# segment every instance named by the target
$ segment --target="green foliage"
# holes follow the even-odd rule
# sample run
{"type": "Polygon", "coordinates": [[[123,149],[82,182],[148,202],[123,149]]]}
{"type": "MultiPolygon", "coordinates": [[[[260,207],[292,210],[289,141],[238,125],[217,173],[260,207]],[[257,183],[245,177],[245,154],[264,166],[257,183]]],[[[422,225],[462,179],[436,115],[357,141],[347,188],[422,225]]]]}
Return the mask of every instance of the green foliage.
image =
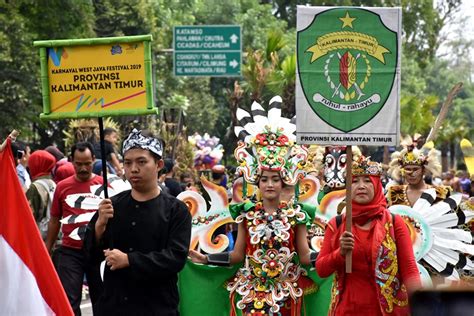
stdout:
{"type": "Polygon", "coordinates": [[[437,139],[437,144],[446,143],[452,143],[450,142],[458,143],[461,139],[466,137],[472,129],[472,127],[469,127],[469,119],[472,118],[472,112],[465,112],[466,107],[461,104],[464,103],[460,100],[456,100],[452,106],[444,123],[440,129],[437,139]],[[469,113],[471,115],[465,115],[469,113]]]}
{"type": "Polygon", "coordinates": [[[294,86],[296,77],[295,75],[297,66],[296,63],[296,54],[286,56],[282,63],[280,64],[278,69],[277,69],[271,74],[267,84],[267,86],[273,94],[278,95],[283,93],[288,86],[294,86]]]}
{"type": "Polygon", "coordinates": [[[38,82],[39,74],[38,59],[37,54],[30,54],[33,50],[31,46],[34,36],[27,28],[27,19],[20,14],[18,6],[2,2],[0,5],[0,37],[1,41],[0,52],[0,116],[2,120],[0,127],[0,133],[3,137],[2,139],[10,133],[13,128],[21,131],[23,139],[31,135],[31,125],[29,124],[35,117],[41,108],[39,103],[40,99],[40,95],[38,82]]]}
{"type": "Polygon", "coordinates": [[[253,50],[264,49],[267,42],[268,34],[272,31],[276,32],[279,31],[283,34],[287,31],[287,25],[286,21],[275,18],[272,14],[271,7],[270,5],[261,5],[255,4],[245,8],[235,19],[236,23],[242,26],[243,45],[245,49],[251,48],[253,50]]]}
{"type": "Polygon", "coordinates": [[[435,96],[428,96],[425,98],[421,98],[418,96],[412,95],[402,96],[400,104],[401,118],[401,126],[400,126],[402,135],[411,135],[415,133],[419,133],[423,135],[427,135],[435,119],[433,111],[438,104],[438,98],[435,96]]]}
{"type": "MultiPolygon", "coordinates": [[[[180,107],[185,115],[181,118],[189,133],[206,132],[221,138],[227,149],[226,155],[230,155],[234,139],[223,137],[231,135],[235,105],[249,106],[252,99],[267,101],[276,94],[282,95],[285,104],[294,105],[294,87],[296,71],[296,4],[320,5],[401,6],[403,11],[403,36],[401,117],[402,133],[428,132],[449,89],[458,81],[464,81],[464,89],[459,95],[440,135],[440,142],[462,135],[473,136],[474,108],[474,89],[471,78],[472,64],[469,53],[473,43],[459,37],[446,42],[451,58],[442,60],[435,55],[440,44],[446,40],[439,34],[460,5],[461,0],[437,0],[435,7],[431,0],[312,0],[303,2],[298,0],[153,0],[79,0],[20,0],[0,2],[0,97],[1,135],[7,135],[13,127],[21,130],[26,137],[35,135],[42,147],[54,142],[60,144],[67,121],[39,122],[38,115],[43,110],[39,82],[39,63],[38,52],[32,45],[33,40],[152,34],[153,69],[156,101],[163,113],[164,122],[157,122],[155,117],[119,118],[125,129],[138,122],[152,129],[161,130],[164,123],[177,124],[180,107]],[[241,24],[244,55],[243,76],[239,78],[190,78],[174,76],[172,55],[173,27],[179,25],[212,25],[241,24]],[[245,93],[234,93],[235,80],[245,89],[245,93]]],[[[283,115],[288,117],[294,115],[294,107],[283,108],[283,115]]],[[[460,23],[458,33],[466,28],[460,23]]]]}
{"type": "Polygon", "coordinates": [[[190,105],[186,113],[185,121],[189,134],[193,134],[195,131],[201,133],[214,131],[218,120],[223,115],[219,111],[214,98],[212,97],[209,84],[203,79],[194,79],[189,82],[186,87],[186,95],[188,96],[190,105]]]}
{"type": "Polygon", "coordinates": [[[152,4],[148,1],[144,0],[131,0],[127,1],[117,0],[98,0],[93,1],[95,16],[95,25],[94,29],[98,37],[126,36],[133,35],[149,34],[154,32],[155,28],[152,4]]]}

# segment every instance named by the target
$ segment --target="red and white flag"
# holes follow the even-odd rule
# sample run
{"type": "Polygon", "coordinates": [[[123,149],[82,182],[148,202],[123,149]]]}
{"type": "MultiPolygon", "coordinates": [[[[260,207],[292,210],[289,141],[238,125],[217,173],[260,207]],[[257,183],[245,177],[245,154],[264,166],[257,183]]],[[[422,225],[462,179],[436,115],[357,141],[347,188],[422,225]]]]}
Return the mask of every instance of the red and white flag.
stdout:
{"type": "Polygon", "coordinates": [[[72,310],[37,227],[29,204],[18,180],[13,160],[10,144],[10,139],[8,139],[4,151],[0,153],[0,315],[74,315],[72,310]]]}

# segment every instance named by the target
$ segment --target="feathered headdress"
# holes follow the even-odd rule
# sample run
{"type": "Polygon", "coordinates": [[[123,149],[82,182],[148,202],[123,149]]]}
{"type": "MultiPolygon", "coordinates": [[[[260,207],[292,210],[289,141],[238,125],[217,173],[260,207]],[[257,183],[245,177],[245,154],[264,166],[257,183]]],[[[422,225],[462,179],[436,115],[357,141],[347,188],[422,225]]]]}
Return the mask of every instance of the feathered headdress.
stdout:
{"type": "Polygon", "coordinates": [[[441,166],[434,148],[433,142],[428,142],[420,149],[416,149],[416,142],[410,142],[408,141],[401,144],[406,147],[398,152],[394,152],[391,157],[392,159],[389,165],[388,174],[394,179],[398,181],[401,179],[402,173],[402,168],[408,165],[417,165],[422,166],[434,176],[440,176],[441,172],[441,166]]]}
{"type": "Polygon", "coordinates": [[[248,183],[253,184],[257,183],[262,172],[266,170],[279,172],[284,183],[290,185],[295,185],[299,179],[303,178],[305,173],[303,168],[308,155],[306,147],[297,145],[295,142],[296,138],[295,134],[296,126],[287,118],[281,117],[281,109],[282,99],[277,95],[270,100],[268,114],[259,103],[254,102],[251,107],[251,114],[244,110],[239,108],[237,110],[237,117],[240,125],[234,128],[235,133],[239,139],[238,145],[234,152],[234,154],[239,164],[236,171],[241,174],[248,183]]]}

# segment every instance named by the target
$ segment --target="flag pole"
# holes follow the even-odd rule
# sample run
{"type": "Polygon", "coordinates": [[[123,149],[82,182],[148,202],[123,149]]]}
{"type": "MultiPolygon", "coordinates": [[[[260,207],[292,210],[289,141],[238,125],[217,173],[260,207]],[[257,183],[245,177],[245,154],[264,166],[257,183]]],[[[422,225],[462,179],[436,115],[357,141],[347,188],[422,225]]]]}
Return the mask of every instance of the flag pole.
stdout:
{"type": "Polygon", "coordinates": [[[100,140],[101,157],[102,167],[103,187],[104,197],[106,199],[108,198],[107,181],[107,162],[105,154],[105,140],[103,123],[103,119],[102,117],[98,117],[99,128],[100,140]]]}
{"type": "MultiPolygon", "coordinates": [[[[347,146],[346,151],[346,162],[347,160],[346,167],[346,231],[351,232],[352,230],[352,163],[353,159],[352,154],[352,146],[347,146]]],[[[352,273],[352,251],[348,251],[345,256],[345,273],[352,273]]]]}

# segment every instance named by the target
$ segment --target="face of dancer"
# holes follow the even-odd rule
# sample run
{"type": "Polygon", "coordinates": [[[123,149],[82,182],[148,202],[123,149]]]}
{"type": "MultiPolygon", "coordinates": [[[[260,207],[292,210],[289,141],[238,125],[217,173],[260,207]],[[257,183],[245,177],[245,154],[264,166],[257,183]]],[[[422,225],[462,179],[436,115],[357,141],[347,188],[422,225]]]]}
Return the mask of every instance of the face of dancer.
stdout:
{"type": "Polygon", "coordinates": [[[408,165],[404,167],[406,181],[408,184],[415,185],[419,183],[423,180],[423,167],[418,165],[408,165]]]}
{"type": "Polygon", "coordinates": [[[274,171],[263,171],[258,186],[261,193],[263,199],[270,200],[280,199],[280,195],[282,191],[283,187],[283,183],[280,176],[278,172],[274,171]]]}
{"type": "Polygon", "coordinates": [[[359,204],[369,204],[373,200],[374,196],[374,186],[369,177],[370,176],[357,176],[353,178],[352,185],[352,200],[359,204]]]}
{"type": "Polygon", "coordinates": [[[82,182],[88,181],[91,178],[92,174],[94,158],[92,152],[87,148],[83,151],[75,150],[72,161],[75,171],[77,179],[82,182]]]}
{"type": "Polygon", "coordinates": [[[131,184],[132,188],[140,192],[144,192],[157,187],[158,173],[162,168],[164,163],[162,159],[156,159],[148,150],[137,148],[127,150],[124,155],[124,165],[125,175],[131,184]]]}

